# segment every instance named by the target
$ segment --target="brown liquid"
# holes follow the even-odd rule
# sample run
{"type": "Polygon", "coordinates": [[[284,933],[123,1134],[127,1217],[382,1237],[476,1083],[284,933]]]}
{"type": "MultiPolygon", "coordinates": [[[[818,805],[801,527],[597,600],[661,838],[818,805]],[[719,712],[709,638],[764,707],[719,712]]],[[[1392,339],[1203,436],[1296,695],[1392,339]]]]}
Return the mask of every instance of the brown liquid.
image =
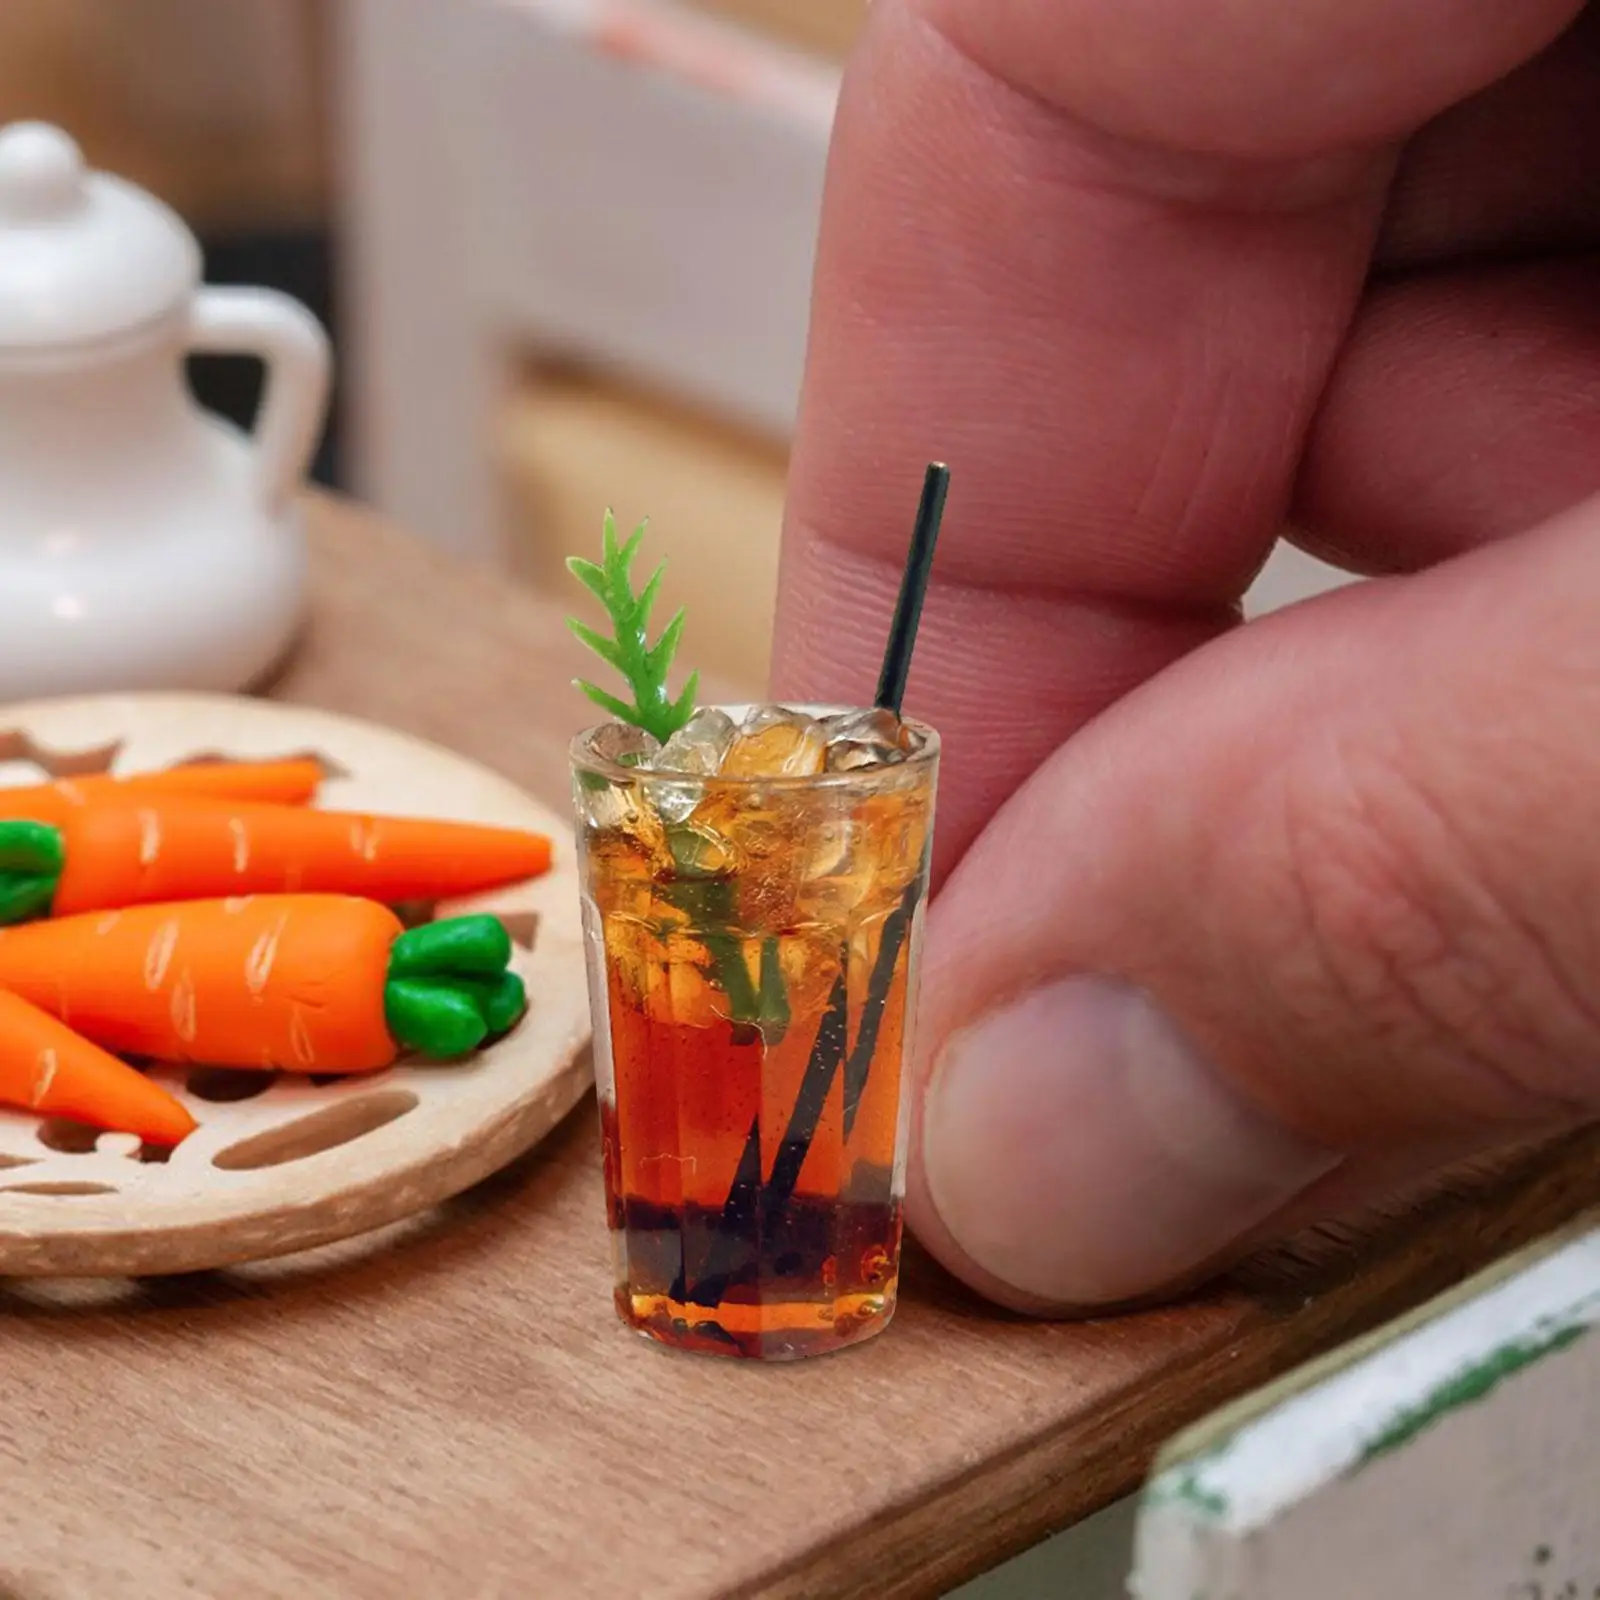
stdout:
{"type": "Polygon", "coordinates": [[[893,1179],[907,960],[903,944],[880,1007],[867,1005],[869,981],[882,932],[882,922],[829,957],[811,940],[804,949],[784,949],[793,1011],[783,1028],[735,1024],[720,1014],[697,965],[685,971],[656,968],[640,993],[637,962],[608,962],[613,1086],[602,1105],[607,1197],[617,1263],[619,1313],[642,1333],[683,1348],[772,1359],[817,1354],[858,1341],[885,1326],[895,1303],[901,1220],[893,1179]]]}
{"type": "Polygon", "coordinates": [[[901,1062],[932,801],[929,773],[904,768],[813,790],[708,782],[685,821],[663,821],[657,803],[674,801],[673,790],[616,779],[579,779],[590,990],[605,1009],[596,1030],[596,1072],[602,1106],[606,1188],[617,1269],[617,1306],[625,1321],[657,1340],[682,1348],[776,1360],[823,1353],[860,1340],[886,1325],[895,1304],[900,1242],[899,1150],[901,1062]]]}

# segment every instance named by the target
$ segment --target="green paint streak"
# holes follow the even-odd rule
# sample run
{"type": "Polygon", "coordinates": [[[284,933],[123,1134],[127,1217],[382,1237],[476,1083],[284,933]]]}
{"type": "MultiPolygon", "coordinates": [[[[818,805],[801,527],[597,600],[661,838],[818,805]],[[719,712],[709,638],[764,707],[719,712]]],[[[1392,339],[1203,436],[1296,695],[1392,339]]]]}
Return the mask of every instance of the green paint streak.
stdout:
{"type": "Polygon", "coordinates": [[[1153,1503],[1180,1504],[1210,1521],[1225,1516],[1230,1508],[1225,1496],[1204,1481],[1206,1463],[1219,1453],[1212,1451],[1190,1463],[1163,1473],[1150,1484],[1147,1497],[1153,1503]]]}
{"type": "Polygon", "coordinates": [[[1544,1336],[1510,1341],[1482,1360],[1441,1383],[1417,1405],[1403,1409],[1366,1446],[1356,1464],[1357,1468],[1409,1442],[1440,1418],[1459,1407],[1482,1400],[1504,1380],[1542,1358],[1568,1347],[1589,1330],[1587,1324],[1567,1325],[1544,1336]]]}

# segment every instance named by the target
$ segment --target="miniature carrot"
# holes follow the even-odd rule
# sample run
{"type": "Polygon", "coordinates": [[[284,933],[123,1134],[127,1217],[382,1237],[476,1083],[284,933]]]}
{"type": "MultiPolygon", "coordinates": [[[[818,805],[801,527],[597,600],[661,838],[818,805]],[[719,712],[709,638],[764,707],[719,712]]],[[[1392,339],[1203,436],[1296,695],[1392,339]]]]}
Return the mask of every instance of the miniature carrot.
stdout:
{"type": "Polygon", "coordinates": [[[0,922],[160,902],[259,893],[330,893],[358,895],[391,904],[462,896],[537,876],[551,865],[551,840],[540,833],[446,821],[383,817],[306,808],[150,795],[140,800],[94,803],[53,826],[25,820],[0,821],[0,922]]]}
{"type": "Polygon", "coordinates": [[[130,774],[92,774],[35,785],[0,787],[0,818],[20,818],[56,825],[92,803],[140,797],[147,794],[169,794],[302,805],[316,795],[324,774],[319,761],[299,758],[258,762],[206,762],[130,774]]]}
{"type": "Polygon", "coordinates": [[[15,994],[0,991],[0,1101],[25,1109],[68,1117],[105,1129],[133,1133],[152,1144],[175,1145],[195,1129],[195,1121],[181,1103],[135,1068],[86,1039],[52,1015],[15,994]]]}
{"type": "Polygon", "coordinates": [[[522,980],[508,969],[512,946],[504,926],[492,915],[463,916],[404,930],[395,914],[373,901],[350,896],[305,894],[168,903],[66,917],[0,931],[0,987],[22,996],[105,1048],[126,1055],[222,1066],[336,1073],[374,1070],[391,1064],[403,1048],[441,1059],[463,1055],[515,1024],[527,1004],[522,980]]]}

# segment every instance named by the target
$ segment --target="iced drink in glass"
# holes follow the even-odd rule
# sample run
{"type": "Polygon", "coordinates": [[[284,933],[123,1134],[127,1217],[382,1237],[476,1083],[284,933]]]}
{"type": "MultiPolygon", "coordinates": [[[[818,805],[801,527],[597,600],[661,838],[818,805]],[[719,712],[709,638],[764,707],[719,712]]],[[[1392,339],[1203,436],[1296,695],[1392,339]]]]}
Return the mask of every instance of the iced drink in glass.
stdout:
{"type": "Polygon", "coordinates": [[[938,758],[937,734],[880,710],[704,708],[664,746],[620,721],[592,729],[573,743],[573,765],[608,1208],[620,1316],[643,1334],[679,1348],[771,1360],[823,1354],[877,1333],[893,1314],[899,1269],[906,1113],[901,1081],[914,996],[938,758]]]}

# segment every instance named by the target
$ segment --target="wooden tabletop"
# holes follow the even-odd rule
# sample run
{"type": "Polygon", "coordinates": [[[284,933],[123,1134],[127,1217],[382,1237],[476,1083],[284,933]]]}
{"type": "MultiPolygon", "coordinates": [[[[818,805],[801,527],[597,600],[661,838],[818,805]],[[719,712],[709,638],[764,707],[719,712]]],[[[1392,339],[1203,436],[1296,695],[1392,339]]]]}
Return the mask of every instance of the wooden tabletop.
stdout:
{"type": "MultiPolygon", "coordinates": [[[[1182,1424],[1302,1359],[1399,1311],[1600,1200],[1600,1133],[1572,1134],[1493,1172],[1456,1180],[1358,1231],[1307,1235],[1179,1307],[1073,1325],[1010,1320],[966,1295],[912,1249],[900,1314],[885,1336],[836,1357],[779,1368],[670,1355],[624,1331],[612,1309],[593,1098],[540,1149],[459,1202],[378,1236],[273,1265],[142,1284],[13,1283],[0,1291],[0,1593],[32,1600],[166,1600],[170,1597],[636,1597],[934,1595],[1132,1488],[1156,1446],[1182,1424]]],[[[577,662],[555,609],[491,576],[452,565],[367,515],[317,502],[314,626],[275,694],[374,718],[458,748],[557,804],[565,801],[565,737],[584,717],[568,681],[577,662]]]]}

